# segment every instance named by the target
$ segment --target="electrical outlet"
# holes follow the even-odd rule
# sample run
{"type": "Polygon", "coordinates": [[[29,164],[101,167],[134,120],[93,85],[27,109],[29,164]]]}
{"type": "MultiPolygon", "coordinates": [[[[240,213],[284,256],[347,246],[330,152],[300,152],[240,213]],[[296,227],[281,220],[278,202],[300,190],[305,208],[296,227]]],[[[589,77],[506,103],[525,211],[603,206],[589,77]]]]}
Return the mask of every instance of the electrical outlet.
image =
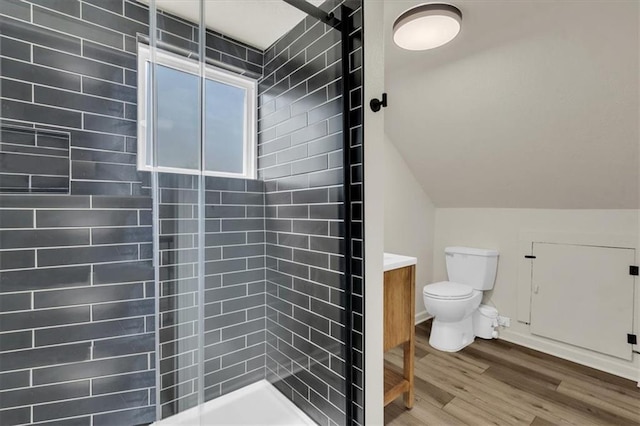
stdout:
{"type": "Polygon", "coordinates": [[[508,317],[502,316],[498,316],[498,325],[501,326],[506,327],[510,327],[510,318],[508,317]]]}

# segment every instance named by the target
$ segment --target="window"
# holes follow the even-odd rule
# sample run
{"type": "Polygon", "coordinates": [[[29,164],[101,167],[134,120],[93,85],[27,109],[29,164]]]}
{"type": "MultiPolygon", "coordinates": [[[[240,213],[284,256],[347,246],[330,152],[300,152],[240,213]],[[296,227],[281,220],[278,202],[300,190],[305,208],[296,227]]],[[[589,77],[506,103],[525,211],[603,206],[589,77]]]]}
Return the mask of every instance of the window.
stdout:
{"type": "Polygon", "coordinates": [[[256,167],[256,81],[207,65],[205,67],[203,85],[200,84],[199,63],[184,57],[157,50],[155,75],[157,87],[155,107],[157,120],[155,141],[149,140],[149,131],[152,120],[150,71],[151,67],[149,47],[140,43],[138,50],[138,169],[217,176],[254,178],[256,167]],[[201,98],[204,111],[201,115],[200,102],[201,98]],[[156,153],[155,165],[153,156],[154,148],[156,153]],[[203,133],[200,125],[203,118],[203,133]]]}

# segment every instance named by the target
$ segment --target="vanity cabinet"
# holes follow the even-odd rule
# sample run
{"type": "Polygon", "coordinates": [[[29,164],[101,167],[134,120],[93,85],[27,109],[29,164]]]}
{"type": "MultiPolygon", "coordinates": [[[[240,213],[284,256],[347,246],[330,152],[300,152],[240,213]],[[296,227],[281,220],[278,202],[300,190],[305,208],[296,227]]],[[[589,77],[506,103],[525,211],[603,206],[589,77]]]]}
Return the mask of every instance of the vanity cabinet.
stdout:
{"type": "Polygon", "coordinates": [[[384,352],[402,344],[404,355],[404,365],[402,375],[394,370],[385,367],[384,376],[384,405],[386,406],[402,394],[404,394],[404,403],[407,408],[412,408],[414,401],[414,363],[415,329],[415,264],[384,271],[384,352]]]}

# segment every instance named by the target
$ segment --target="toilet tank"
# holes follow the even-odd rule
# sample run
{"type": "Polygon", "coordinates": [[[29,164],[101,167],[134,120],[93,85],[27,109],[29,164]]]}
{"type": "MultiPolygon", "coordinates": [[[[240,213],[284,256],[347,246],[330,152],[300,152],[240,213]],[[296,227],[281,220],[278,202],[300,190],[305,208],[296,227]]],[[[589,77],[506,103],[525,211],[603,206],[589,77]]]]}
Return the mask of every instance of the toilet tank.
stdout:
{"type": "Polygon", "coordinates": [[[497,268],[498,252],[494,250],[463,247],[447,247],[445,250],[446,264],[449,281],[465,284],[482,291],[492,289],[494,285],[497,268]]]}

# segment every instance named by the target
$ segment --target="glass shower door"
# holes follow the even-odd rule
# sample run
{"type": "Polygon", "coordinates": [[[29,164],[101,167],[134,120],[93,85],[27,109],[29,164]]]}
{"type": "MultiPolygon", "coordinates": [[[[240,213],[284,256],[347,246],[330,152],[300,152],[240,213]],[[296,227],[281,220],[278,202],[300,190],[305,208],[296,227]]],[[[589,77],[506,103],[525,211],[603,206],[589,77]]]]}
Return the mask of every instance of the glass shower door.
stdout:
{"type": "Polygon", "coordinates": [[[203,320],[203,234],[204,230],[201,139],[202,131],[202,66],[198,59],[204,50],[200,0],[181,1],[182,6],[196,16],[190,21],[161,10],[162,2],[150,2],[150,33],[145,83],[148,90],[146,116],[150,124],[147,135],[147,161],[151,162],[154,230],[154,262],[157,291],[157,347],[156,366],[158,387],[156,395],[158,421],[178,414],[180,423],[194,425],[200,424],[199,406],[203,400],[202,324],[203,320]]]}

